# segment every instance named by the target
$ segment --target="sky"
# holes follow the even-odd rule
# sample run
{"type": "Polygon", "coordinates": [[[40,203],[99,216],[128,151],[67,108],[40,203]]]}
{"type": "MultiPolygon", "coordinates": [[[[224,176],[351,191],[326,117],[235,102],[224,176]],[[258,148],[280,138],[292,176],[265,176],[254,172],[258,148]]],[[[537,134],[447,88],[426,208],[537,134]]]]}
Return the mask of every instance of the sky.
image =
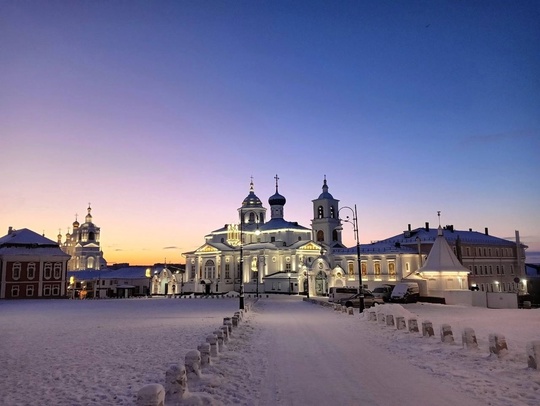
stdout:
{"type": "MultiPolygon", "coordinates": [[[[238,220],[237,210],[248,193],[252,176],[256,193],[268,209],[267,199],[275,192],[274,175],[279,174],[279,192],[286,197],[285,218],[310,228],[313,211],[311,201],[319,196],[325,175],[331,192],[343,207],[357,205],[360,242],[365,243],[395,235],[408,228],[438,223],[437,211],[441,211],[441,223],[481,231],[488,227],[491,235],[512,239],[518,229],[531,261],[540,262],[540,160],[540,4],[536,1],[338,1],[47,1],[7,1],[0,1],[0,209],[0,235],[10,227],[31,229],[55,240],[59,230],[65,235],[77,215],[82,219],[90,202],[95,225],[101,227],[101,245],[108,263],[184,262],[182,254],[202,246],[206,233],[238,220]]],[[[353,230],[343,233],[346,244],[354,245],[353,230]]]]}
{"type": "MultiPolygon", "coordinates": [[[[368,313],[350,315],[314,304],[302,302],[301,297],[282,295],[274,298],[262,298],[246,313],[223,350],[211,358],[211,364],[202,368],[200,380],[188,380],[188,389],[183,404],[262,406],[279,405],[349,405],[366,404],[377,406],[396,404],[411,406],[427,404],[446,405],[537,406],[540,396],[539,371],[528,367],[526,345],[538,339],[538,320],[540,309],[499,309],[419,303],[406,305],[386,304],[374,308],[381,315],[402,316],[407,323],[410,318],[416,318],[420,329],[423,321],[431,321],[435,335],[429,338],[369,320],[368,313]],[[505,337],[508,351],[501,359],[489,355],[489,336],[492,332],[505,337]],[[474,328],[479,349],[462,348],[461,334],[465,327],[474,328]],[[442,324],[450,324],[455,343],[442,343],[439,334],[442,324]],[[195,403],[195,399],[205,396],[206,402],[195,403]]],[[[134,405],[137,392],[150,382],[165,385],[165,373],[172,364],[184,364],[185,355],[196,348],[238,309],[238,299],[170,299],[154,297],[150,299],[100,300],[17,300],[0,302],[0,372],[0,402],[5,405],[38,404],[65,406],[134,405]]]]}

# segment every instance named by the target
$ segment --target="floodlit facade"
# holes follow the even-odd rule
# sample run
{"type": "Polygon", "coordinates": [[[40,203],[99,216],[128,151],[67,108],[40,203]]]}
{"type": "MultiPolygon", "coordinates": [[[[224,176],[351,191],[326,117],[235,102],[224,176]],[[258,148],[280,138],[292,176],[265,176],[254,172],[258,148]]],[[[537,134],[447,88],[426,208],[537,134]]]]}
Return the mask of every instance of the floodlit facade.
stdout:
{"type": "Polygon", "coordinates": [[[68,263],[68,271],[95,270],[99,270],[106,267],[106,262],[103,257],[103,253],[100,247],[100,228],[93,223],[90,204],[87,209],[87,213],[84,224],[80,224],[77,219],[72,223],[73,229],[71,233],[68,231],[65,237],[65,240],[62,244],[62,236],[60,232],[58,235],[58,243],[62,248],[63,251],[71,257],[68,263]]]}
{"type": "Polygon", "coordinates": [[[323,182],[322,193],[312,201],[313,216],[310,228],[284,219],[286,199],[278,192],[278,179],[276,175],[276,192],[268,200],[270,208],[270,220],[266,215],[267,210],[255,193],[252,181],[249,193],[238,210],[238,223],[228,224],[208,234],[203,245],[194,251],[184,253],[186,268],[184,291],[211,294],[239,290],[242,281],[246,293],[295,293],[326,296],[330,287],[358,287],[360,271],[363,286],[369,289],[385,284],[396,284],[405,277],[419,271],[425,264],[439,232],[444,236],[445,242],[461,265],[454,278],[443,279],[423,270],[434,292],[446,289],[468,289],[472,287],[487,291],[526,293],[524,270],[525,246],[519,243],[495,237],[473,231],[459,231],[450,226],[431,230],[427,222],[424,228],[411,229],[384,240],[360,245],[360,262],[358,258],[356,246],[346,248],[341,241],[345,220],[340,208],[339,201],[330,194],[326,178],[323,182]]]}

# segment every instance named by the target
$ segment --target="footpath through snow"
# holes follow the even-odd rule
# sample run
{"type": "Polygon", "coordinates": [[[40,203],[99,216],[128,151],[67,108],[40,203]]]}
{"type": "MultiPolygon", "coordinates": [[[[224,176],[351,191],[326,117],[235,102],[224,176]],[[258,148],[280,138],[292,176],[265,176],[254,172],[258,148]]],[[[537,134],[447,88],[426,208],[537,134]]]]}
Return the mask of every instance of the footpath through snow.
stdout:
{"type": "MultiPolygon", "coordinates": [[[[385,405],[536,406],[540,404],[540,371],[527,368],[523,343],[539,338],[540,310],[506,311],[431,305],[382,305],[380,309],[412,312],[421,320],[429,318],[435,327],[447,321],[454,325],[456,338],[460,334],[458,328],[467,325],[477,328],[479,351],[464,350],[459,343],[443,345],[437,337],[426,338],[379,325],[356,313],[352,316],[303,301],[299,296],[261,298],[247,313],[225,350],[204,369],[201,382],[189,384],[190,396],[209,405],[271,406],[276,405],[385,405]],[[486,345],[487,332],[501,332],[506,335],[510,352],[504,360],[490,357],[486,345]]],[[[238,299],[151,299],[79,301],[65,300],[0,301],[0,405],[12,406],[35,405],[73,406],[134,405],[138,390],[150,382],[164,384],[166,370],[173,364],[183,363],[186,352],[193,350],[238,309],[238,299]]]]}

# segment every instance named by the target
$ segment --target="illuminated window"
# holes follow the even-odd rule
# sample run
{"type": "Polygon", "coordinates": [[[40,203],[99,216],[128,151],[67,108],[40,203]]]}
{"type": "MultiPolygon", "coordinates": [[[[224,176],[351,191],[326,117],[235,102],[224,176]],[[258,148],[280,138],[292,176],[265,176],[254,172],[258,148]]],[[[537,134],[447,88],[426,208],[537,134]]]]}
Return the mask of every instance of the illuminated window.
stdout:
{"type": "Polygon", "coordinates": [[[333,206],[330,206],[330,216],[331,218],[335,218],[335,210],[333,206]]]}
{"type": "Polygon", "coordinates": [[[94,259],[93,257],[89,257],[88,259],[87,257],[87,268],[90,269],[94,269],[94,259]]]}
{"type": "Polygon", "coordinates": [[[354,274],[354,266],[353,262],[348,262],[348,274],[349,276],[353,276],[354,274]]]}
{"type": "Polygon", "coordinates": [[[389,271],[389,275],[394,277],[396,276],[395,263],[393,262],[389,262],[388,267],[389,271]]]}
{"type": "Polygon", "coordinates": [[[363,276],[367,275],[367,266],[366,262],[362,262],[361,265],[361,270],[363,276]]]}
{"type": "Polygon", "coordinates": [[[381,274],[381,269],[380,264],[379,262],[375,262],[374,267],[374,273],[376,276],[380,276],[381,274]]]}
{"type": "Polygon", "coordinates": [[[322,206],[319,206],[318,209],[318,217],[319,219],[324,218],[324,210],[322,206]]]}

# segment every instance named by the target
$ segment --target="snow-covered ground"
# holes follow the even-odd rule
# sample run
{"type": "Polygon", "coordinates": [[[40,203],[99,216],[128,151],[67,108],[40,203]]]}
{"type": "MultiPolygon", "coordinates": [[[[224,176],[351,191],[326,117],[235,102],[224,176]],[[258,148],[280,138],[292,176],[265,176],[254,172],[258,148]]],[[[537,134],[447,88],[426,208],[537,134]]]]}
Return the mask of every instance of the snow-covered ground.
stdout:
{"type": "MultiPolygon", "coordinates": [[[[422,304],[378,306],[378,310],[402,315],[417,314],[419,321],[432,320],[436,333],[434,337],[426,338],[368,321],[366,317],[335,312],[330,308],[303,302],[300,297],[262,298],[245,317],[227,348],[203,373],[203,380],[188,386],[193,396],[203,398],[212,404],[241,405],[300,405],[355,404],[378,405],[398,404],[477,405],[540,405],[540,371],[527,368],[525,344],[540,339],[540,310],[501,310],[422,304]],[[501,360],[488,354],[488,335],[495,332],[505,335],[509,349],[508,355],[501,360]],[[474,327],[479,344],[477,352],[462,348],[460,335],[463,327],[474,327]],[[455,344],[442,344],[437,332],[443,322],[452,325],[456,340],[455,344]]],[[[164,383],[165,372],[171,364],[183,362],[185,354],[204,341],[206,336],[220,326],[224,317],[231,317],[238,308],[238,299],[172,299],[154,298],[92,301],[65,300],[0,301],[0,405],[133,405],[138,390],[147,383],[164,383]]]]}

